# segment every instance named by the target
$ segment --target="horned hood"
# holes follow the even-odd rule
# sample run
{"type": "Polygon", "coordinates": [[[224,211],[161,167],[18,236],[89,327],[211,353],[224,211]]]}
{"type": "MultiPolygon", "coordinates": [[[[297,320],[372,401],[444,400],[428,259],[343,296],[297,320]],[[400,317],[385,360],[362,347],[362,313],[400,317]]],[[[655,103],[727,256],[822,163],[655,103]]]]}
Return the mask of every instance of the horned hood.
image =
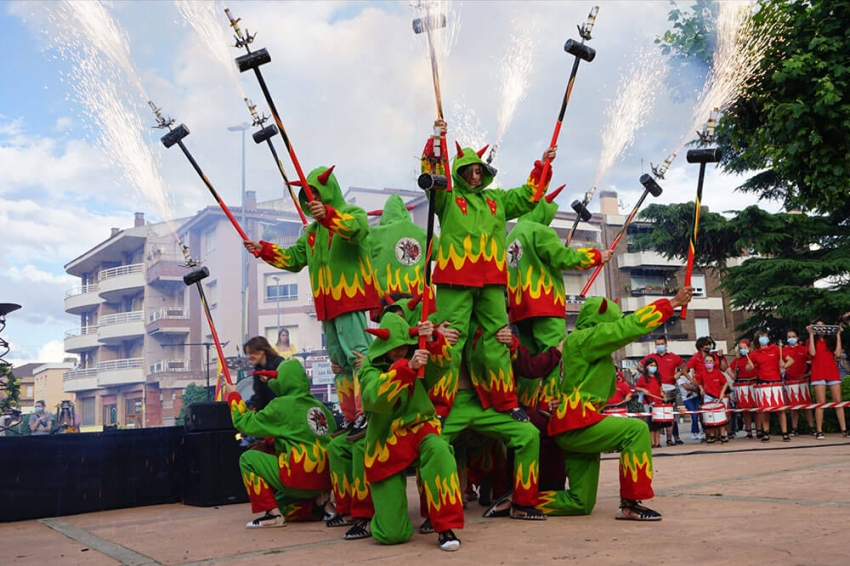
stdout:
{"type": "Polygon", "coordinates": [[[278,376],[276,379],[269,379],[268,385],[272,392],[278,397],[290,396],[290,397],[310,394],[310,384],[305,370],[301,363],[297,360],[289,360],[281,363],[277,368],[278,376]]]}
{"type": "Polygon", "coordinates": [[[529,221],[538,223],[547,226],[551,223],[559,209],[557,202],[548,202],[547,199],[543,198],[537,204],[534,209],[524,215],[521,216],[518,221],[529,221]]]}
{"type": "Polygon", "coordinates": [[[582,306],[579,313],[576,324],[576,331],[592,327],[605,322],[614,322],[622,318],[623,314],[617,303],[604,297],[589,297],[582,306]]]}
{"type": "Polygon", "coordinates": [[[387,200],[385,204],[380,218],[379,225],[384,226],[407,222],[411,222],[411,217],[402,199],[399,195],[393,194],[387,200]]]}
{"type": "MultiPolygon", "coordinates": [[[[318,193],[323,204],[330,205],[335,209],[339,209],[346,205],[339,184],[331,168],[320,166],[311,171],[308,175],[306,179],[313,193],[318,193]],[[330,169],[331,173],[325,173],[330,169]],[[321,182],[325,179],[325,183],[321,182]]],[[[312,216],[307,205],[308,201],[304,188],[302,186],[298,196],[301,207],[306,215],[312,216]]]]}
{"type": "Polygon", "coordinates": [[[452,168],[452,176],[455,186],[459,186],[463,191],[470,192],[479,192],[485,189],[493,182],[494,176],[492,169],[484,162],[474,149],[469,147],[460,149],[458,145],[458,154],[453,163],[452,168]],[[475,163],[481,164],[483,169],[483,178],[480,186],[473,190],[463,178],[459,174],[460,169],[467,166],[475,163]]]}
{"type": "Polygon", "coordinates": [[[410,327],[404,319],[398,314],[391,312],[387,312],[382,316],[379,330],[375,331],[369,330],[377,336],[373,341],[369,349],[368,355],[370,360],[375,361],[390,351],[402,345],[413,345],[418,343],[418,336],[411,336],[410,331],[410,327]]]}

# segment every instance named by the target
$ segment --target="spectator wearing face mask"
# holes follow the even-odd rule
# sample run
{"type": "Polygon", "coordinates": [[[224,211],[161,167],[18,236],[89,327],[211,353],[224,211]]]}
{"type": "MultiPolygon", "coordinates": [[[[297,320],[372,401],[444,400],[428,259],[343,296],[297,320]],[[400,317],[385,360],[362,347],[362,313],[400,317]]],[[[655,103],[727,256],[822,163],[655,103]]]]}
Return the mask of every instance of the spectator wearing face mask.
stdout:
{"type": "MultiPolygon", "coordinates": [[[[806,346],[799,343],[799,338],[795,330],[789,330],[786,335],[787,345],[781,348],[783,364],[785,370],[784,381],[784,386],[787,400],[789,405],[800,405],[812,403],[810,384],[809,362],[811,357],[806,346]]],[[[800,413],[800,409],[795,410],[791,409],[791,429],[789,436],[796,436],[800,413]]],[[[812,409],[807,409],[805,413],[808,424],[810,430],[815,431],[812,409]]]]}
{"type": "MultiPolygon", "coordinates": [[[[676,354],[668,351],[666,337],[661,336],[655,339],[655,352],[644,357],[637,365],[638,371],[642,373],[649,360],[654,360],[657,365],[661,381],[663,393],[671,396],[673,398],[665,398],[665,402],[676,404],[676,389],[678,377],[686,370],[685,362],[676,354]]],[[[675,418],[673,423],[666,428],[667,446],[683,443],[679,436],[678,422],[675,418]]]]}
{"type": "Polygon", "coordinates": [[[738,355],[729,366],[729,371],[734,380],[733,389],[736,395],[737,407],[743,411],[744,428],[746,432],[745,438],[753,439],[752,424],[754,420],[758,436],[761,437],[761,413],[751,413],[748,409],[756,409],[757,405],[754,387],[757,381],[758,375],[755,369],[747,369],[747,365],[750,363],[749,354],[751,347],[750,340],[743,339],[738,342],[738,355]]]}
{"type": "MultiPolygon", "coordinates": [[[[716,368],[716,361],[715,356],[709,353],[704,356],[703,367],[695,371],[697,381],[705,404],[723,403],[725,398],[728,387],[728,382],[724,374],[716,368]]],[[[709,425],[707,421],[704,421],[706,440],[707,444],[712,444],[719,438],[723,444],[729,440],[726,433],[725,425],[713,426],[709,425]]]]}
{"type": "MultiPolygon", "coordinates": [[[[661,396],[661,380],[658,370],[658,366],[655,360],[649,360],[635,386],[635,391],[643,393],[646,401],[652,406],[657,406],[662,404],[663,400],[661,396]]],[[[660,433],[665,424],[650,419],[649,426],[652,448],[661,448],[660,439],[660,433]]]]}
{"type": "MultiPolygon", "coordinates": [[[[833,403],[842,401],[840,375],[838,370],[837,363],[841,358],[842,346],[839,336],[827,335],[823,332],[817,332],[819,326],[824,326],[823,321],[819,321],[814,325],[806,326],[809,334],[808,347],[809,353],[812,358],[811,373],[811,383],[814,393],[816,403],[826,403],[826,390],[829,388],[833,403]]],[[[815,409],[816,433],[816,439],[820,440],[825,438],[822,431],[824,409],[815,409]]],[[[845,419],[844,408],[835,409],[842,436],[848,437],[845,419]]]]}
{"type": "Polygon", "coordinates": [[[757,349],[749,353],[750,363],[745,367],[750,370],[754,368],[758,375],[758,381],[755,387],[757,394],[757,401],[759,410],[762,414],[761,422],[762,430],[762,442],[769,442],[770,416],[773,412],[777,414],[782,434],[783,441],[788,442],[790,438],[787,431],[787,419],[784,411],[776,411],[775,409],[784,405],[784,395],[781,383],[781,370],[784,366],[784,362],[781,357],[780,349],[776,344],[772,344],[767,333],[763,331],[757,331],[754,336],[758,345],[757,349]]]}
{"type": "Polygon", "coordinates": [[[35,405],[35,411],[30,417],[28,422],[31,436],[47,435],[51,433],[53,426],[53,416],[49,413],[45,411],[45,402],[42,400],[38,400],[35,405]]]}

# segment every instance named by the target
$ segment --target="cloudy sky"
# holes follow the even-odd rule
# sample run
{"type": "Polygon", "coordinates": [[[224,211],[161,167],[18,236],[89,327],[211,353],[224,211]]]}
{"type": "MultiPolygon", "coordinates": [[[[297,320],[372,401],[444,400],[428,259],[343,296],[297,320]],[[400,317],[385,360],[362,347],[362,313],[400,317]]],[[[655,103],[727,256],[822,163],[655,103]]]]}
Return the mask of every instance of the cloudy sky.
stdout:
{"type": "MultiPolygon", "coordinates": [[[[4,75],[0,90],[0,302],[21,303],[24,308],[10,315],[4,337],[12,344],[12,362],[61,361],[63,333],[79,323],[62,311],[65,292],[80,282],[64,273],[63,265],[108,237],[111,227],[129,228],[137,210],[153,221],[192,214],[214,202],[177,148],[163,149],[146,102],[148,97],[192,132],[186,143],[226,203],[239,206],[241,134],[227,129],[250,120],[240,90],[266,110],[255,77],[239,74],[220,60],[243,54],[229,46],[212,50],[186,22],[174,2],[125,2],[106,4],[106,9],[127,39],[129,68],[110,73],[119,106],[133,113],[134,120],[115,114],[81,97],[79,63],[66,48],[69,19],[57,3],[9,2],[0,3],[0,22],[4,75]],[[138,167],[118,167],[115,153],[126,137],[140,139],[155,169],[148,182],[130,183],[138,167]],[[102,128],[111,122],[113,138],[102,128]]],[[[436,115],[430,69],[424,42],[412,32],[411,21],[416,15],[409,2],[233,2],[228,6],[248,30],[258,33],[253,48],[267,47],[273,61],[261,69],[304,169],[334,163],[343,186],[412,188],[418,169],[418,156],[436,115]]],[[[495,163],[503,186],[518,186],[550,140],[573,60],[562,48],[594,4],[583,1],[471,1],[450,3],[449,20],[453,41],[440,66],[443,102],[450,133],[466,145],[493,142],[499,129],[499,109],[505,97],[506,54],[523,46],[533,49],[524,95],[508,123],[495,163]]],[[[591,45],[598,52],[594,62],[581,65],[561,132],[554,182],[568,184],[560,199],[564,207],[594,183],[609,109],[622,80],[636,69],[640,50],[653,49],[653,40],[668,28],[669,1],[602,1],[591,45]]],[[[627,212],[640,194],[639,176],[671,153],[692,124],[695,100],[673,103],[662,85],[652,93],[654,107],[630,150],[609,170],[599,188],[617,189],[627,212]]],[[[283,187],[266,148],[255,147],[249,136],[247,153],[248,185],[263,200],[280,197],[283,187]]],[[[738,209],[754,203],[753,197],[732,192],[741,180],[709,170],[703,202],[715,211],[738,209]]],[[[692,201],[698,168],[679,157],[668,172],[660,203],[692,201]]],[[[220,4],[215,6],[217,32],[223,33],[227,23],[220,4]]],[[[104,66],[106,56],[99,52],[82,63],[104,66]]]]}

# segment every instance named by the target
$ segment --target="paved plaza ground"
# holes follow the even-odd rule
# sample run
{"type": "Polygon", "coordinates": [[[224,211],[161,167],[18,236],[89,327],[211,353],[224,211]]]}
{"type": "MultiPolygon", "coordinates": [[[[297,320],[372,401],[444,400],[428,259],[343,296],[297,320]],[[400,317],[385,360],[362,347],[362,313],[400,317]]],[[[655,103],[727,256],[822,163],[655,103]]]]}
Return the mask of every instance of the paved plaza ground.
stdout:
{"type": "MultiPolygon", "coordinates": [[[[501,565],[524,564],[668,564],[685,565],[850,564],[850,443],[837,434],[829,434],[824,442],[800,436],[785,444],[776,436],[768,443],[739,438],[725,445],[693,443],[656,450],[654,462],[655,499],[649,505],[665,515],[660,523],[639,523],[613,520],[618,504],[616,454],[604,455],[598,505],[591,516],[554,518],[541,522],[481,518],[482,509],[476,502],[468,505],[466,528],[458,532],[463,547],[456,553],[441,552],[436,546],[436,535],[415,535],[408,544],[386,547],[372,540],[342,541],[343,529],[327,529],[323,523],[300,523],[269,530],[245,529],[244,524],[253,517],[248,504],[203,508],[171,504],[13,523],[0,523],[0,565],[168,565],[386,564],[410,566],[448,563],[501,565]]],[[[412,479],[408,487],[411,518],[418,527],[418,501],[412,479]]]]}

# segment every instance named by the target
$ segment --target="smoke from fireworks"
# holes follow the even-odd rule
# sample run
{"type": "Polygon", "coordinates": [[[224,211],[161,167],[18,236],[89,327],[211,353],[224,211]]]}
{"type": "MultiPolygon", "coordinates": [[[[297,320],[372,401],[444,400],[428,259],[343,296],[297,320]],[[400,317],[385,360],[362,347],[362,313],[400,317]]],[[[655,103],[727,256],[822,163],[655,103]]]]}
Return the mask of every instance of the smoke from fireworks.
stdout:
{"type": "Polygon", "coordinates": [[[494,143],[494,147],[500,145],[509,126],[518,105],[527,95],[530,84],[529,77],[533,68],[533,59],[535,46],[533,38],[538,34],[529,26],[518,26],[513,21],[511,26],[518,30],[511,35],[511,42],[500,62],[501,79],[500,84],[501,102],[497,117],[497,134],[494,143]]]}

